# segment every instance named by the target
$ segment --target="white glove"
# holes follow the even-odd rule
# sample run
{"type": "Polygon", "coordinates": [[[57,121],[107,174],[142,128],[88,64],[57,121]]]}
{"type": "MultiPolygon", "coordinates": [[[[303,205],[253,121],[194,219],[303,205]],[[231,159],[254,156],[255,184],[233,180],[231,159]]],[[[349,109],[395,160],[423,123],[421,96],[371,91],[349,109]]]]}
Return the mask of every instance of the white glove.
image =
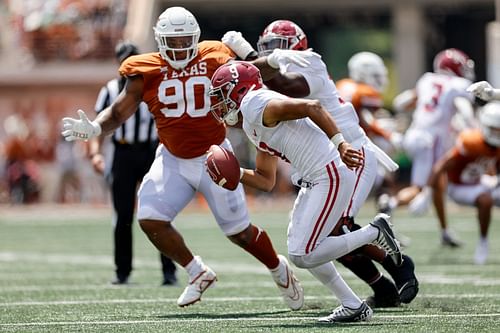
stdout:
{"type": "Polygon", "coordinates": [[[267,62],[270,67],[277,69],[280,67],[280,63],[286,64],[291,63],[295,64],[302,67],[306,67],[311,63],[307,58],[313,57],[314,53],[306,50],[305,51],[291,50],[278,49],[274,49],[272,53],[267,56],[267,62]]]}
{"type": "Polygon", "coordinates": [[[491,101],[493,98],[494,91],[493,87],[487,82],[485,81],[481,81],[473,84],[467,88],[467,91],[472,93],[474,95],[480,99],[484,101],[491,101]]]}
{"type": "Polygon", "coordinates": [[[480,178],[480,183],[485,186],[489,189],[493,189],[498,186],[499,182],[498,176],[497,175],[493,175],[483,174],[480,178]]]}
{"type": "Polygon", "coordinates": [[[426,186],[422,190],[414,199],[410,201],[408,208],[409,212],[414,215],[419,216],[425,214],[428,210],[430,205],[432,192],[431,188],[426,186]]]}
{"type": "Polygon", "coordinates": [[[101,127],[98,123],[94,121],[90,121],[87,116],[83,110],[77,110],[80,119],[77,119],[66,117],[62,119],[63,125],[63,130],[61,134],[64,136],[66,141],[82,140],[86,141],[89,139],[100,135],[102,131],[101,127]]]}
{"type": "Polygon", "coordinates": [[[229,31],[224,34],[221,40],[224,44],[232,50],[239,58],[244,60],[253,52],[257,53],[253,48],[249,42],[242,36],[241,32],[233,31],[229,31]]]}
{"type": "Polygon", "coordinates": [[[402,147],[403,142],[403,138],[404,138],[402,134],[398,132],[392,132],[390,136],[390,141],[395,150],[400,150],[402,147]]]}

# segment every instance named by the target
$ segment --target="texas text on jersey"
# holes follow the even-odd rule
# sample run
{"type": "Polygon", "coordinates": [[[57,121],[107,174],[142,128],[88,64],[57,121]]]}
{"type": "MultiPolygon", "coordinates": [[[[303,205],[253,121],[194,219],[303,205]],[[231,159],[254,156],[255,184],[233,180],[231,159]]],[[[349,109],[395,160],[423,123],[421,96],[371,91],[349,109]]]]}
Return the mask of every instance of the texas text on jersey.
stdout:
{"type": "Polygon", "coordinates": [[[162,58],[158,52],[134,56],[127,59],[120,67],[120,74],[128,76],[141,75],[144,81],[144,88],[143,99],[147,104],[155,119],[160,141],[171,153],[180,158],[192,158],[203,155],[212,144],[219,144],[225,139],[225,128],[223,124],[214,119],[210,113],[210,99],[207,92],[210,86],[210,78],[217,68],[234,57],[234,53],[222,43],[217,41],[205,41],[198,44],[199,49],[198,54],[185,68],[177,70],[171,66],[162,58]]]}

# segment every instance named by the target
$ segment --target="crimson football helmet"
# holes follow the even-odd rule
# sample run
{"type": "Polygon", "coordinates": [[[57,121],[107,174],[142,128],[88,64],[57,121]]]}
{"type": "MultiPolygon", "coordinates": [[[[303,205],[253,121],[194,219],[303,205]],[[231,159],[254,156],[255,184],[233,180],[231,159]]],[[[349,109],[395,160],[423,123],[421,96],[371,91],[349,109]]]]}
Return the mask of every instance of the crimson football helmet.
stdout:
{"type": "Polygon", "coordinates": [[[475,77],[474,68],[474,61],[467,56],[463,51],[453,48],[449,48],[451,49],[446,49],[440,52],[435,56],[433,64],[435,74],[436,73],[449,74],[465,78],[469,80],[473,81],[475,77]]]}
{"type": "Polygon", "coordinates": [[[264,56],[270,54],[275,48],[294,50],[306,50],[308,47],[306,35],[300,27],[292,21],[286,20],[278,20],[271,23],[265,28],[258,41],[257,44],[258,51],[260,56],[264,56]]]}
{"type": "Polygon", "coordinates": [[[211,86],[209,90],[209,94],[211,98],[211,112],[218,121],[222,122],[231,115],[232,116],[237,115],[242,100],[249,91],[261,88],[263,84],[259,69],[252,64],[247,62],[237,61],[233,61],[220,66],[213,75],[211,81],[211,86]]]}

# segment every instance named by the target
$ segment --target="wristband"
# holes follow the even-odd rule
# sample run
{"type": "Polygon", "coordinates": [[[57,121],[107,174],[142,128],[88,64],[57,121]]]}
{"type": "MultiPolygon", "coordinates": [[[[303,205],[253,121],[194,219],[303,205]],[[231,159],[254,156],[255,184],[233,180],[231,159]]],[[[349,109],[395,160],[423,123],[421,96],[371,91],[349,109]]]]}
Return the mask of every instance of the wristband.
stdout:
{"type": "Polygon", "coordinates": [[[338,132],[340,133],[335,134],[330,140],[335,146],[338,149],[340,145],[344,142],[345,142],[345,140],[342,134],[342,133],[338,132]]]}
{"type": "Polygon", "coordinates": [[[241,180],[244,174],[244,170],[246,170],[244,168],[240,168],[240,180],[241,180]]]}

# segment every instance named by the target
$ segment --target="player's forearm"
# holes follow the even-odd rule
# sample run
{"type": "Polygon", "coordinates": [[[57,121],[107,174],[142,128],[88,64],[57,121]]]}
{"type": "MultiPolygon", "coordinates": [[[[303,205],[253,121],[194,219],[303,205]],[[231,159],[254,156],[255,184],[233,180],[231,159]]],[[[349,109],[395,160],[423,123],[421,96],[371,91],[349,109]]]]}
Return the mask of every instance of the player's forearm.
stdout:
{"type": "Polygon", "coordinates": [[[240,180],[241,183],[246,185],[257,189],[262,191],[269,192],[274,188],[275,184],[275,178],[269,177],[262,174],[257,170],[243,169],[243,174],[240,180]]]}
{"type": "Polygon", "coordinates": [[[112,107],[109,107],[99,113],[95,120],[101,127],[102,131],[101,136],[106,136],[112,134],[126,119],[126,118],[122,120],[117,113],[112,111],[112,107]]]}
{"type": "Polygon", "coordinates": [[[316,103],[312,103],[309,105],[308,112],[307,116],[326,134],[328,138],[332,138],[336,134],[340,133],[340,131],[331,115],[324,108],[320,103],[316,101],[316,103]]]}
{"type": "Polygon", "coordinates": [[[263,81],[267,81],[271,79],[276,75],[279,74],[279,68],[274,68],[269,65],[266,57],[260,57],[250,62],[254,65],[259,69],[262,77],[263,81]]]}

